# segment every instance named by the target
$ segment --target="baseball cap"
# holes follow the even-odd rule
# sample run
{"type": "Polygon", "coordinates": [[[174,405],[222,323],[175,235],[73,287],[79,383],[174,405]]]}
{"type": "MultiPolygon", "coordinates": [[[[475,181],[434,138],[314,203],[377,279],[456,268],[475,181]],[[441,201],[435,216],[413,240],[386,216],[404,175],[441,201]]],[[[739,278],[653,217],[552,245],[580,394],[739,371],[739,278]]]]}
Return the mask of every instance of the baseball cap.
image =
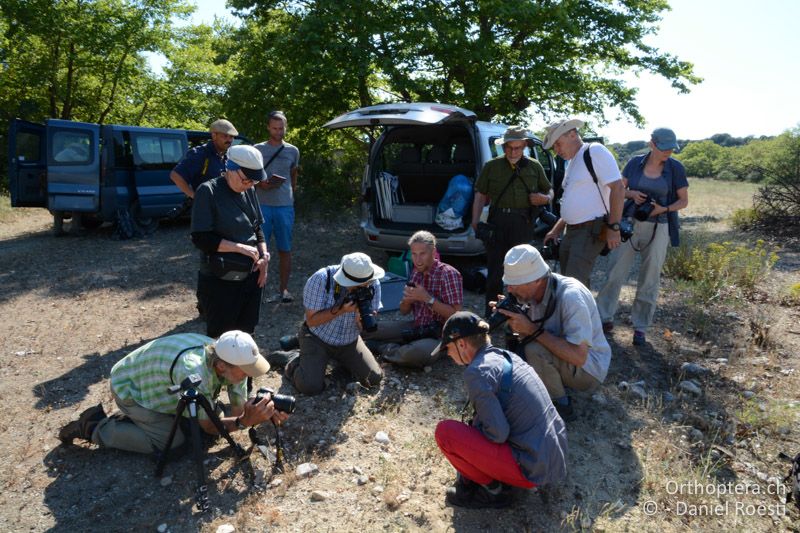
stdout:
{"type": "Polygon", "coordinates": [[[263,168],[264,164],[262,155],[258,149],[248,145],[237,145],[228,149],[227,156],[226,168],[233,171],[237,170],[241,170],[247,178],[255,182],[260,182],[267,178],[263,168]]]}
{"type": "Polygon", "coordinates": [[[450,316],[443,328],[441,341],[431,353],[434,357],[441,351],[446,351],[447,345],[461,338],[467,337],[481,333],[488,333],[489,329],[488,323],[483,319],[474,313],[467,311],[459,311],[450,316]]]}
{"type": "Polygon", "coordinates": [[[237,366],[250,377],[257,377],[266,373],[271,367],[264,357],[260,355],[259,349],[252,337],[247,333],[238,330],[234,330],[223,333],[215,343],[214,346],[215,351],[219,358],[227,363],[237,366]]]}
{"type": "Polygon", "coordinates": [[[664,151],[669,150],[678,151],[679,149],[675,133],[670,128],[656,128],[651,135],[651,140],[659,150],[664,151]]]}

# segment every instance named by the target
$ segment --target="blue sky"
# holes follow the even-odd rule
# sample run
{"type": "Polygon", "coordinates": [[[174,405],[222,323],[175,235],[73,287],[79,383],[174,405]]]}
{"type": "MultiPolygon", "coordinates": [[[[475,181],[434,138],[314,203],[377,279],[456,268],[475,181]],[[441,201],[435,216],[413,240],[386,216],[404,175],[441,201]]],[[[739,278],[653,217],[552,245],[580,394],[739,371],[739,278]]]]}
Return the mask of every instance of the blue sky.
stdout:
{"type": "MultiPolygon", "coordinates": [[[[648,139],[650,130],[662,126],[671,127],[681,139],[702,139],[717,133],[729,133],[734,136],[759,135],[774,135],[800,124],[800,61],[796,60],[800,52],[800,0],[669,0],[673,10],[665,13],[658,34],[648,38],[647,43],[695,64],[695,72],[705,80],[688,94],[680,96],[664,79],[650,75],[626,78],[639,90],[637,103],[647,122],[643,130],[624,120],[616,120],[597,130],[609,143],[648,139]]],[[[211,22],[215,15],[235,20],[225,8],[222,0],[197,0],[198,9],[192,17],[192,23],[211,22]]],[[[618,113],[611,109],[606,118],[614,118],[618,113]]],[[[532,127],[539,130],[544,124],[534,123],[532,127]]],[[[593,117],[581,117],[596,122],[593,117]]]]}

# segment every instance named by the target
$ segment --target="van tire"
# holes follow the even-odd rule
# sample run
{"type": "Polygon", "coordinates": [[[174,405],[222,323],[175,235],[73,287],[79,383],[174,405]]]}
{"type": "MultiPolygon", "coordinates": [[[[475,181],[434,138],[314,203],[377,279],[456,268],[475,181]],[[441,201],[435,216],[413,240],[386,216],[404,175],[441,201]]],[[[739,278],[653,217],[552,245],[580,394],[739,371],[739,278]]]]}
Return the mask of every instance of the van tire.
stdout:
{"type": "Polygon", "coordinates": [[[53,234],[56,236],[62,236],[65,234],[63,226],[64,222],[64,213],[61,211],[52,211],[53,219],[53,234]]]}
{"type": "Polygon", "coordinates": [[[131,206],[130,212],[137,229],[140,236],[147,236],[153,234],[157,229],[159,225],[158,219],[154,217],[143,217],[141,214],[141,208],[139,200],[135,199],[131,206]]]}

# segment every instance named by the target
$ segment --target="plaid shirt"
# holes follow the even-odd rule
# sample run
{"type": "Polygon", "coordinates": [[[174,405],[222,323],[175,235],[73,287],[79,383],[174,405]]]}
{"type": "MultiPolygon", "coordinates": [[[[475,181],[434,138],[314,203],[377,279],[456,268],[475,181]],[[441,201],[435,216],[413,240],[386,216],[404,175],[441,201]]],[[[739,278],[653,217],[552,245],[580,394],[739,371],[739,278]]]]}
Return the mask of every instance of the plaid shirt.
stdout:
{"type": "MultiPolygon", "coordinates": [[[[122,400],[131,399],[142,407],[164,414],[174,414],[180,395],[167,393],[167,389],[174,384],[180,384],[189,374],[198,374],[203,382],[195,389],[204,395],[213,406],[223,386],[226,386],[231,406],[243,406],[247,398],[246,380],[234,385],[219,377],[208,363],[205,354],[205,346],[214,342],[212,338],[200,334],[185,333],[158,338],[142,346],[129,354],[115,364],[111,371],[111,389],[122,400]],[[174,367],[170,377],[170,370],[176,357],[184,350],[174,367]]],[[[200,419],[208,419],[204,410],[199,408],[198,413],[200,419]]],[[[186,409],[183,415],[188,417],[189,413],[186,409]]]]}
{"type": "MultiPolygon", "coordinates": [[[[340,265],[332,265],[319,270],[312,275],[305,284],[303,295],[303,304],[306,310],[317,311],[330,308],[335,304],[338,297],[337,284],[333,278],[340,265]],[[326,285],[330,286],[326,292],[326,285]]],[[[310,331],[325,343],[334,346],[344,346],[355,342],[359,336],[360,332],[356,318],[356,313],[343,313],[330,321],[315,327],[309,327],[310,331]]],[[[372,284],[375,290],[375,294],[372,301],[372,308],[376,311],[382,308],[380,282],[376,279],[372,284]]],[[[343,291],[347,288],[341,287],[338,291],[343,291]]]]}
{"type": "MultiPolygon", "coordinates": [[[[410,281],[423,288],[432,296],[438,300],[448,305],[459,306],[463,304],[463,290],[461,274],[452,266],[435,259],[430,271],[425,275],[415,269],[412,274],[410,281]]],[[[434,313],[430,306],[422,302],[413,302],[412,307],[414,315],[415,326],[424,326],[436,321],[443,325],[447,318],[434,313]]]]}

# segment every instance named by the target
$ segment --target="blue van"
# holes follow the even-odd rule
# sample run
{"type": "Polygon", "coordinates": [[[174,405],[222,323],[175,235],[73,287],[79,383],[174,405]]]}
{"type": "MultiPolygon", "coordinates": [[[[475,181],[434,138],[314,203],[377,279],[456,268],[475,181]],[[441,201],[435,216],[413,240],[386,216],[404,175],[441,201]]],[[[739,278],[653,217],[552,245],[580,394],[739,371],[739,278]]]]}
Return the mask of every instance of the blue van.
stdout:
{"type": "Polygon", "coordinates": [[[177,214],[186,198],[168,176],[189,148],[210,140],[210,132],[117,125],[103,125],[48,118],[44,125],[17,119],[11,123],[9,135],[9,183],[12,207],[40,207],[48,209],[53,215],[55,233],[62,233],[64,220],[72,219],[70,229],[95,226],[103,222],[118,222],[122,219],[131,220],[139,227],[151,231],[156,227],[158,219],[177,214]]]}

